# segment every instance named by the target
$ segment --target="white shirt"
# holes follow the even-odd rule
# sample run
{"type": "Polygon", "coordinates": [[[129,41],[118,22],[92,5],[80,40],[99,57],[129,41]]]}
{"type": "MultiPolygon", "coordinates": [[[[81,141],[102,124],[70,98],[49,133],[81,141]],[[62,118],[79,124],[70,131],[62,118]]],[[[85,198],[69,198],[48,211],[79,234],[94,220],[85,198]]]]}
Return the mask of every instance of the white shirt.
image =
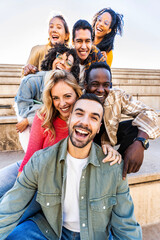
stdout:
{"type": "Polygon", "coordinates": [[[78,232],[80,232],[79,211],[79,186],[82,173],[82,170],[86,164],[88,160],[88,158],[82,159],[77,159],[73,157],[68,153],[67,154],[66,160],[67,164],[67,169],[66,188],[64,200],[63,213],[63,226],[71,231],[78,232]]]}

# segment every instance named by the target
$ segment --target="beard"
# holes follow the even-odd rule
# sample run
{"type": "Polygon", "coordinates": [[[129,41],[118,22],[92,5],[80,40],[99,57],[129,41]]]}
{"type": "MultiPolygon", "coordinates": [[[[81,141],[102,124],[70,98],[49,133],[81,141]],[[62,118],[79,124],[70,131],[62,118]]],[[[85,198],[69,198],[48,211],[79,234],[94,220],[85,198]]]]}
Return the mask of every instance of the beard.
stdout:
{"type": "MultiPolygon", "coordinates": [[[[81,141],[77,139],[73,136],[74,132],[74,128],[72,131],[69,127],[69,137],[73,146],[79,148],[83,148],[91,142],[94,138],[96,134],[91,134],[90,137],[83,141],[81,141]]],[[[82,128],[82,129],[87,129],[85,128],[81,126],[78,126],[82,128]]],[[[89,132],[92,132],[88,129],[86,130],[89,130],[89,132]]]]}

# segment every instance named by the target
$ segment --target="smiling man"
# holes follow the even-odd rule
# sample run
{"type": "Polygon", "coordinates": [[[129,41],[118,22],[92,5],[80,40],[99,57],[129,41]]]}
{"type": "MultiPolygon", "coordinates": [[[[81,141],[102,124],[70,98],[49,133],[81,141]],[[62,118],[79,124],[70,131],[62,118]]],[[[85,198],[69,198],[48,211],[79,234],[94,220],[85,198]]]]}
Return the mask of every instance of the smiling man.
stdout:
{"type": "Polygon", "coordinates": [[[0,199],[0,240],[4,239],[8,240],[12,239],[17,240],[21,239],[26,240],[31,239],[46,240],[44,239],[65,240],[70,240],[74,238],[76,240],[93,240],[108,239],[110,229],[115,239],[142,240],[141,228],[134,218],[133,203],[129,193],[127,180],[122,181],[122,163],[110,166],[109,163],[103,164],[102,161],[104,155],[100,147],[92,141],[96,133],[99,132],[103,115],[103,106],[97,97],[93,94],[84,94],[78,99],[73,108],[69,121],[69,138],[63,140],[51,147],[39,151],[35,153],[25,167],[22,173],[11,190],[0,199]],[[41,204],[42,211],[16,226],[29,203],[37,190],[37,196],[36,200],[41,204]]]}
{"type": "Polygon", "coordinates": [[[72,32],[72,42],[75,48],[80,61],[80,84],[83,88],[84,76],[85,72],[89,67],[92,63],[97,62],[104,62],[106,63],[105,59],[101,52],[97,47],[93,45],[92,38],[92,28],[90,24],[85,20],[79,20],[74,24],[72,32]]]}
{"type": "MultiPolygon", "coordinates": [[[[101,129],[101,133],[105,133],[105,143],[108,143],[113,146],[117,144],[117,145],[121,144],[118,150],[121,154],[124,161],[123,178],[125,178],[127,173],[136,172],[139,170],[143,161],[144,152],[149,146],[148,138],[154,139],[160,136],[160,130],[158,126],[158,117],[155,111],[141,102],[139,101],[135,101],[133,97],[123,91],[123,90],[114,88],[110,89],[110,84],[112,76],[111,71],[109,66],[103,63],[93,63],[87,72],[86,76],[85,87],[87,92],[96,94],[104,106],[104,117],[101,129]],[[121,122],[121,113],[133,118],[133,120],[130,120],[121,122]]],[[[95,139],[97,143],[101,140],[101,135],[97,135],[95,139]]]]}

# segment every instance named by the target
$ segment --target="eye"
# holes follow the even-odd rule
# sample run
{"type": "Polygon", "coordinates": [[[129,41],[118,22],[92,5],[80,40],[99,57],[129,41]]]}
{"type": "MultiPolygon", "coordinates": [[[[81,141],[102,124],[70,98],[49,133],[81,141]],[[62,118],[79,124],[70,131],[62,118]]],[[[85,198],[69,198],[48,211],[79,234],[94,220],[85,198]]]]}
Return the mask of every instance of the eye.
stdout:
{"type": "Polygon", "coordinates": [[[106,26],[109,26],[109,22],[107,21],[104,22],[106,26]]]}
{"type": "Polygon", "coordinates": [[[67,95],[64,97],[69,98],[71,97],[71,95],[67,95]]]}
{"type": "Polygon", "coordinates": [[[98,83],[94,82],[93,81],[90,85],[93,87],[98,87],[100,85],[98,83]]]}
{"type": "Polygon", "coordinates": [[[98,118],[95,116],[90,117],[95,121],[98,121],[98,118]]]}
{"type": "Polygon", "coordinates": [[[102,86],[105,88],[106,88],[110,87],[110,83],[107,83],[102,86]]]}
{"type": "Polygon", "coordinates": [[[83,114],[80,112],[76,112],[77,117],[78,116],[82,116],[83,114]]]}
{"type": "Polygon", "coordinates": [[[57,58],[61,60],[63,58],[62,55],[63,54],[57,53],[56,55],[56,59],[57,58]]]}
{"type": "Polygon", "coordinates": [[[53,96],[52,99],[54,100],[58,100],[58,97],[57,96],[53,96]]]}
{"type": "Polygon", "coordinates": [[[97,20],[98,21],[100,22],[101,21],[101,17],[98,17],[97,20]]]}
{"type": "Polygon", "coordinates": [[[68,60],[67,62],[66,60],[66,64],[68,67],[72,67],[73,65],[73,63],[72,62],[68,60]]]}

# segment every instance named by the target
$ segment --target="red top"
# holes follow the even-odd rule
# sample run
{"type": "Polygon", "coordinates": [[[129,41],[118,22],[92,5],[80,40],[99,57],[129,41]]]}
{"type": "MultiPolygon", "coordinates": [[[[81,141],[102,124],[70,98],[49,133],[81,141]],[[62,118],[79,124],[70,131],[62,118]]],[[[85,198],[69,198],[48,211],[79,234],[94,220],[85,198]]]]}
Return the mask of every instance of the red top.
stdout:
{"type": "Polygon", "coordinates": [[[51,131],[44,132],[45,130],[46,129],[41,126],[42,125],[42,121],[36,114],[34,118],[30,134],[30,136],[26,153],[19,169],[19,172],[22,172],[24,166],[29,160],[32,155],[37,151],[41,149],[43,149],[49,146],[51,146],[55,144],[68,136],[68,127],[65,121],[57,117],[57,118],[53,120],[53,123],[56,135],[55,139],[53,141],[53,137],[51,140],[51,131]]]}

